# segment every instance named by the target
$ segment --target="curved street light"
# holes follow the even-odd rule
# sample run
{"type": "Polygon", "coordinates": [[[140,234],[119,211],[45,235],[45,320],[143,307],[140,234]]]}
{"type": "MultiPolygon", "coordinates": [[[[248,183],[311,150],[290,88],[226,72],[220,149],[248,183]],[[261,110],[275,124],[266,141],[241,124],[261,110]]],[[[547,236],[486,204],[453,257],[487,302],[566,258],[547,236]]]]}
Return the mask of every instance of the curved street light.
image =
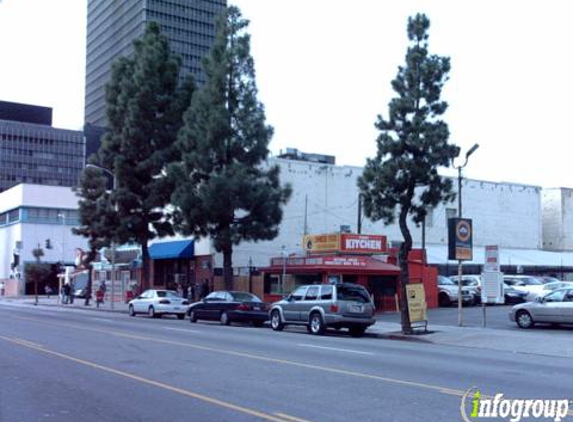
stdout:
{"type": "MultiPolygon", "coordinates": [[[[112,250],[111,287],[111,297],[110,306],[113,311],[114,308],[116,272],[115,266],[116,267],[115,261],[116,257],[116,243],[112,241],[112,250]]],[[[102,171],[106,173],[112,177],[112,192],[116,191],[116,183],[117,183],[115,174],[110,170],[104,167],[94,164],[89,163],[84,167],[88,168],[88,167],[97,169],[102,171]]],[[[117,203],[114,203],[114,211],[118,212],[117,211],[117,203]]],[[[122,284],[122,298],[123,296],[123,282],[122,284]]]]}
{"type": "MultiPolygon", "coordinates": [[[[463,164],[458,166],[454,166],[458,171],[458,218],[462,218],[462,169],[467,165],[469,157],[479,148],[479,144],[475,143],[465,154],[465,159],[463,164]]],[[[462,267],[462,261],[461,258],[458,262],[458,326],[463,326],[462,315],[462,276],[463,272],[462,267]]]]}

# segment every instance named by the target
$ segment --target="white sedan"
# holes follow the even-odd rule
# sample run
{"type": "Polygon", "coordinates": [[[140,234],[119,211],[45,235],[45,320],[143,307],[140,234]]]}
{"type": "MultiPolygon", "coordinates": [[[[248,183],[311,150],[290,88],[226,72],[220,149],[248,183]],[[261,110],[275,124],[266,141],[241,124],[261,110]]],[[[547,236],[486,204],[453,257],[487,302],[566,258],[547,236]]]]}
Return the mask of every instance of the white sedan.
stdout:
{"type": "Polygon", "coordinates": [[[144,313],[153,318],[161,316],[165,314],[174,314],[180,319],[184,319],[189,306],[187,299],[181,297],[177,292],[170,290],[161,290],[149,289],[129,302],[129,315],[134,316],[139,313],[144,313]]]}
{"type": "Polygon", "coordinates": [[[528,293],[526,301],[530,302],[535,301],[538,296],[542,297],[553,291],[564,288],[573,288],[573,282],[557,281],[555,282],[550,282],[543,285],[541,291],[531,292],[528,293]]]}

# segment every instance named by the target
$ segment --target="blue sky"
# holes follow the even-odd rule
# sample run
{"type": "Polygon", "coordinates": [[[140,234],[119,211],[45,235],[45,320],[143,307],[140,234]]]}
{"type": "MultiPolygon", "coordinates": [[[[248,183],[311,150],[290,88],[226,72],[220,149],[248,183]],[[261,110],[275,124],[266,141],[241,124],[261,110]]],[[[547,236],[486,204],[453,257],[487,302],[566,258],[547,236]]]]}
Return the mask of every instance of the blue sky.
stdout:
{"type": "MultiPolygon", "coordinates": [[[[275,153],[289,146],[305,151],[335,155],[338,164],[363,165],[367,157],[374,155],[376,132],[373,126],[378,114],[385,114],[393,94],[389,84],[403,62],[407,44],[406,19],[417,12],[425,12],[431,20],[430,49],[432,53],[450,56],[453,67],[443,95],[451,105],[445,117],[450,126],[451,140],[465,151],[477,142],[480,146],[464,171],[468,177],[492,181],[505,181],[549,187],[573,187],[573,179],[567,171],[570,165],[570,99],[573,93],[573,61],[570,57],[570,18],[573,7],[568,1],[503,1],[458,2],[442,0],[427,1],[333,0],[230,0],[241,8],[245,17],[251,20],[252,52],[255,59],[261,101],[265,104],[268,122],[276,128],[271,150],[275,153]]],[[[75,129],[82,127],[84,97],[86,0],[0,0],[0,99],[54,107],[54,126],[75,129]]],[[[456,174],[445,169],[444,174],[456,174]]]]}

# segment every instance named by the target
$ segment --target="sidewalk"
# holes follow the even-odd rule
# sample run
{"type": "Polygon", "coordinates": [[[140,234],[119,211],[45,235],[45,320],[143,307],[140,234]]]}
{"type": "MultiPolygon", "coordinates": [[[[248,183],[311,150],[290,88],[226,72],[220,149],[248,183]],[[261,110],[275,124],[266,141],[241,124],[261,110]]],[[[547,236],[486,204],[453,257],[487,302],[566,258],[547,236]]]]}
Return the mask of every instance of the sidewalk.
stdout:
{"type": "Polygon", "coordinates": [[[573,330],[571,336],[559,335],[534,329],[514,331],[489,328],[469,327],[459,327],[429,324],[428,329],[432,333],[407,336],[402,334],[400,323],[377,321],[367,332],[377,335],[382,338],[430,343],[442,345],[475,348],[487,350],[503,351],[518,354],[528,354],[568,358],[573,358],[573,330]]]}
{"type": "MultiPolygon", "coordinates": [[[[51,307],[55,307],[71,309],[78,309],[92,311],[102,311],[124,313],[128,313],[128,305],[123,302],[115,302],[112,307],[111,302],[107,301],[97,306],[95,299],[91,300],[89,306],[84,306],[85,299],[79,298],[75,298],[73,304],[60,304],[58,296],[52,296],[48,297],[41,294],[38,298],[38,306],[51,307]]],[[[21,297],[0,297],[0,304],[4,303],[8,304],[32,306],[33,308],[35,301],[35,296],[23,296],[21,297]]]]}
{"type": "MultiPolygon", "coordinates": [[[[367,333],[375,335],[379,338],[442,345],[483,349],[485,354],[488,350],[503,351],[518,354],[527,354],[568,358],[573,358],[573,332],[565,331],[562,336],[534,329],[514,331],[489,328],[447,326],[430,324],[428,328],[432,333],[407,336],[401,334],[401,323],[378,321],[375,325],[369,328],[367,333]]],[[[96,307],[95,301],[90,301],[90,306],[84,306],[84,299],[75,299],[73,304],[58,304],[58,297],[52,297],[39,296],[38,307],[57,307],[63,309],[75,309],[96,312],[108,312],[127,313],[129,307],[123,302],[114,302],[113,307],[109,301],[96,307]]],[[[18,298],[12,298],[0,297],[0,304],[34,308],[35,296],[26,296],[18,298]]]]}

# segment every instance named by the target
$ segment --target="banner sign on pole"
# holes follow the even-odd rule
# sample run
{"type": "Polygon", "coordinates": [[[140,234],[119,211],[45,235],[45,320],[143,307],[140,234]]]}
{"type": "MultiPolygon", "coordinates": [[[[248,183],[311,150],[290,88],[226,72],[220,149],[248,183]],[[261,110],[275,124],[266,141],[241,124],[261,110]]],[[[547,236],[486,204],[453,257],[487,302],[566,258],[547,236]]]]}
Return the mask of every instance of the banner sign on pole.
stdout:
{"type": "Polygon", "coordinates": [[[450,218],[448,221],[448,259],[461,261],[466,260],[473,260],[472,239],[473,235],[472,226],[472,220],[463,218],[450,218]]]}

